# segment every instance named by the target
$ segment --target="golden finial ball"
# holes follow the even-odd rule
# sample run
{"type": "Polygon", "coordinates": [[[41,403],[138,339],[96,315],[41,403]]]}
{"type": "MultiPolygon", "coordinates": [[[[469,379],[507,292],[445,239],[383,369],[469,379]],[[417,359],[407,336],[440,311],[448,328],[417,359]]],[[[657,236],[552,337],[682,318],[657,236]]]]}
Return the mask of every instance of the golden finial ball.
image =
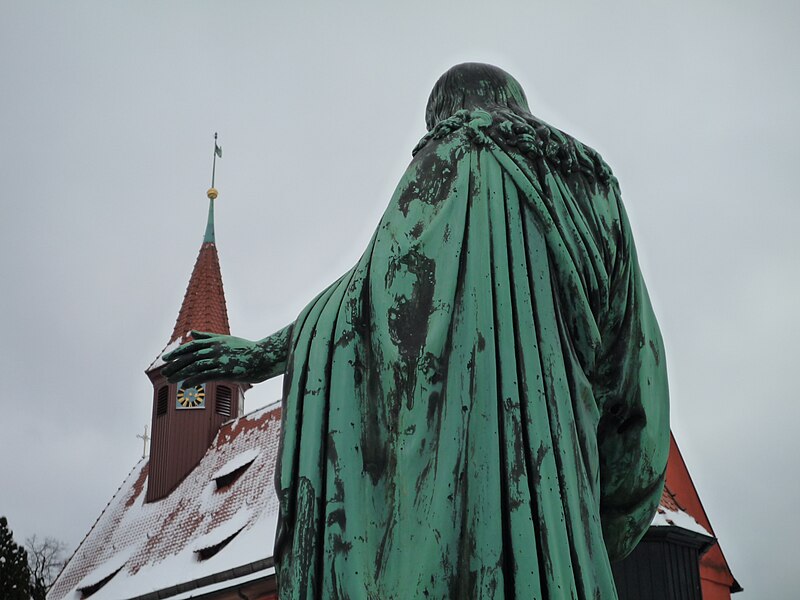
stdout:
{"type": "Polygon", "coordinates": [[[218,194],[218,190],[212,187],[208,190],[207,195],[210,200],[214,200],[217,198],[218,194]]]}

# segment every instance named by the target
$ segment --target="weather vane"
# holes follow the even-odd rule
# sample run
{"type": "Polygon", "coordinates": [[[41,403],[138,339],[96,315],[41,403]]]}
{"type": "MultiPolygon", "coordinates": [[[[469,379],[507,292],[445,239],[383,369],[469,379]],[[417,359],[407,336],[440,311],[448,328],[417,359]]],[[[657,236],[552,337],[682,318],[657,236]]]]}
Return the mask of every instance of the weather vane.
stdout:
{"type": "Polygon", "coordinates": [[[216,157],[222,157],[222,149],[217,143],[218,135],[215,131],[214,140],[214,152],[212,170],[212,179],[211,188],[215,187],[215,173],[216,157]]]}

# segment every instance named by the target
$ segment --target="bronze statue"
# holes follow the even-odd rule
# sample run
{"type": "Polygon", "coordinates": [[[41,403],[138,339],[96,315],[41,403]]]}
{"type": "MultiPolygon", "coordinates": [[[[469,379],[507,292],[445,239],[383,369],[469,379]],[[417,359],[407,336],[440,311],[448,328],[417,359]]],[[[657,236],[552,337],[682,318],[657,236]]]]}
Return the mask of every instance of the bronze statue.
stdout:
{"type": "Polygon", "coordinates": [[[597,152],[531,115],[522,87],[501,68],[465,63],[448,70],[434,86],[426,111],[427,130],[360,262],[313,300],[290,326],[258,342],[196,332],[194,341],[173,352],[163,372],[173,380],[186,379],[188,384],[222,378],[256,382],[284,373],[282,450],[276,483],[282,510],[275,550],[280,598],[393,599],[422,598],[617,598],[609,561],[626,556],[647,529],[661,494],[668,451],[668,397],[663,344],[643,281],[616,179],[597,152]]]}

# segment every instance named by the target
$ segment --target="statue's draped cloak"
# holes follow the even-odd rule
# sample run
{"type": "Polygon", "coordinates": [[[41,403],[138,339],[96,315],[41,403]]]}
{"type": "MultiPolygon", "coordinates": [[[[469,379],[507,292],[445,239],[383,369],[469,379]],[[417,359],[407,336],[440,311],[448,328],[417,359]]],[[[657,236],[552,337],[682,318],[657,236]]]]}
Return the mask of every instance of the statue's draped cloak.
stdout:
{"type": "Polygon", "coordinates": [[[500,109],[459,113],[438,125],[420,144],[359,264],[309,304],[294,323],[284,387],[283,438],[277,481],[281,510],[276,550],[280,598],[394,599],[417,598],[616,598],[609,560],[626,555],[646,530],[660,497],[668,449],[667,389],[662,342],[642,279],[616,181],[596,152],[537,120],[500,109]]]}

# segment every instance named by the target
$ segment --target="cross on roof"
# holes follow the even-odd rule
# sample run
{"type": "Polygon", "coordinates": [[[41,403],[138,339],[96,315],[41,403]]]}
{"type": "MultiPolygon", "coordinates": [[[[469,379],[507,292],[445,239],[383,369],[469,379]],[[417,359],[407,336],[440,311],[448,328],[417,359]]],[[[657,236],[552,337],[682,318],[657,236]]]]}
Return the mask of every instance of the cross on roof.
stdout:
{"type": "Polygon", "coordinates": [[[137,438],[143,439],[143,447],[142,458],[145,458],[147,454],[147,443],[151,438],[148,434],[148,425],[145,425],[143,434],[137,434],[137,438]]]}

